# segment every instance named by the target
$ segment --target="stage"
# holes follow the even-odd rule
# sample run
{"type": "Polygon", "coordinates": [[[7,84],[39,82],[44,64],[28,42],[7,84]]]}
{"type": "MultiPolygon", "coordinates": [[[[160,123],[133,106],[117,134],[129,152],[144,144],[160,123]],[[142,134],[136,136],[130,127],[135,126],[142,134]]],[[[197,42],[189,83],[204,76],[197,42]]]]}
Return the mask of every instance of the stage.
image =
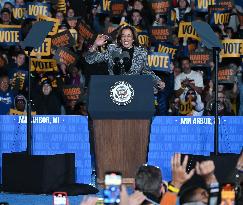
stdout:
{"type": "MultiPolygon", "coordinates": [[[[210,155],[210,152],[213,152],[213,145],[214,121],[213,117],[155,117],[152,121],[149,147],[148,158],[148,164],[159,166],[162,170],[164,179],[169,180],[171,176],[170,169],[170,158],[174,152],[179,152],[198,155],[210,155]]],[[[36,155],[48,155],[66,153],[75,153],[75,158],[76,182],[89,184],[91,181],[91,172],[92,172],[89,140],[88,121],[87,117],[81,116],[34,116],[33,123],[33,153],[36,155]]],[[[6,153],[24,151],[26,146],[26,117],[20,116],[0,116],[0,161],[2,165],[2,153],[6,153]]],[[[222,153],[240,153],[243,145],[243,117],[221,117],[219,128],[219,151],[222,153]]],[[[27,204],[30,205],[48,204],[52,203],[52,197],[44,195],[33,195],[11,194],[0,193],[0,201],[6,201],[13,205],[27,204]]],[[[81,195],[76,197],[70,197],[71,204],[78,204],[82,197],[81,195]]]]}

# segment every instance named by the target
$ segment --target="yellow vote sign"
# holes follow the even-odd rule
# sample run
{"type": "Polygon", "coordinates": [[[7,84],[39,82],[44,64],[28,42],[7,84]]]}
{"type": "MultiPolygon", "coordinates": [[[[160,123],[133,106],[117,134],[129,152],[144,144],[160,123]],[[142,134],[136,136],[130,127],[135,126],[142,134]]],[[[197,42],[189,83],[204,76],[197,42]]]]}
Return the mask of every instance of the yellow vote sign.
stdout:
{"type": "Polygon", "coordinates": [[[170,58],[169,54],[156,52],[151,52],[148,56],[148,64],[151,69],[154,70],[166,72],[170,72],[170,58]]]}
{"type": "Polygon", "coordinates": [[[195,28],[193,27],[191,22],[182,22],[179,24],[179,28],[178,37],[181,38],[189,38],[189,37],[197,40],[200,41],[200,38],[196,32],[195,28]]]}
{"type": "Polygon", "coordinates": [[[57,64],[55,59],[43,59],[31,58],[30,65],[31,63],[31,67],[30,71],[43,72],[47,72],[58,71],[57,64]]]}
{"type": "Polygon", "coordinates": [[[242,54],[243,56],[243,39],[226,39],[222,41],[223,47],[223,49],[221,49],[220,55],[222,58],[233,57],[237,57],[237,58],[241,56],[242,54]]]}
{"type": "Polygon", "coordinates": [[[111,0],[100,0],[102,1],[101,4],[101,11],[104,13],[109,13],[111,10],[111,0]]]}
{"type": "Polygon", "coordinates": [[[155,50],[161,53],[171,54],[169,55],[171,55],[171,59],[174,59],[177,51],[178,49],[178,47],[169,45],[165,43],[161,42],[162,43],[157,44],[155,49],[157,49],[155,50]]]}
{"type": "Polygon", "coordinates": [[[32,2],[27,2],[27,17],[30,18],[37,18],[38,15],[48,16],[48,15],[50,11],[50,4],[48,3],[32,2]]]}
{"type": "Polygon", "coordinates": [[[143,32],[142,32],[138,34],[138,38],[139,44],[147,47],[149,46],[149,37],[147,33],[143,32]]]}
{"type": "Polygon", "coordinates": [[[208,6],[213,5],[217,4],[216,3],[216,0],[196,0],[195,2],[195,6],[196,10],[200,11],[204,12],[202,11],[206,11],[208,10],[208,6]]]}
{"type": "Polygon", "coordinates": [[[26,11],[26,7],[20,6],[14,6],[16,7],[12,8],[12,13],[15,19],[23,19],[26,11]]]}
{"type": "MultiPolygon", "coordinates": [[[[33,57],[34,56],[36,57],[39,56],[37,57],[42,56],[50,56],[51,52],[51,38],[46,38],[40,47],[36,49],[33,49],[30,55],[33,57]]],[[[28,54],[27,51],[26,54],[28,54]]]]}
{"type": "Polygon", "coordinates": [[[6,25],[0,24],[0,44],[3,45],[15,45],[19,43],[21,38],[20,34],[21,26],[19,25],[6,25]]]}

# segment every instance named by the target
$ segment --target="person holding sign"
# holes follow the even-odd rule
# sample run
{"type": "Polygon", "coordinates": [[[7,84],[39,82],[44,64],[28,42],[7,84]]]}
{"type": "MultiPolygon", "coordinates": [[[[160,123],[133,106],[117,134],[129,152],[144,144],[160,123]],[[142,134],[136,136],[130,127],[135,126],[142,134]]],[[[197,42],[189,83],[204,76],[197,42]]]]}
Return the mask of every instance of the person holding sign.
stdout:
{"type": "Polygon", "coordinates": [[[191,70],[190,59],[189,57],[184,57],[180,60],[180,64],[182,69],[182,73],[180,73],[177,77],[176,75],[174,87],[176,97],[180,99],[180,105],[181,104],[180,108],[185,107],[183,114],[188,114],[187,111],[193,109],[193,115],[201,115],[204,108],[204,104],[201,101],[201,96],[204,85],[203,84],[203,79],[201,73],[191,70]],[[193,98],[189,100],[185,100],[187,96],[187,99],[189,94],[188,91],[196,92],[194,93],[195,99],[193,98]],[[181,102],[185,101],[188,105],[188,106],[185,104],[181,103],[181,102]],[[187,107],[191,109],[186,109],[187,107]]]}
{"type": "Polygon", "coordinates": [[[107,50],[103,52],[99,52],[98,49],[99,46],[104,46],[109,38],[108,36],[104,35],[98,35],[94,43],[90,48],[88,52],[85,57],[86,62],[90,64],[98,63],[103,62],[108,62],[108,68],[110,75],[137,75],[146,74],[152,76],[155,84],[155,88],[158,90],[162,90],[165,86],[164,82],[162,82],[160,78],[155,75],[154,72],[148,69],[147,51],[143,47],[138,46],[138,42],[136,37],[136,33],[133,27],[129,26],[125,26],[120,29],[117,39],[117,44],[110,44],[107,46],[107,50]]]}
{"type": "Polygon", "coordinates": [[[176,16],[176,20],[179,22],[184,19],[185,15],[190,13],[191,12],[190,3],[189,5],[189,0],[178,0],[178,6],[175,8],[174,9],[176,16]]]}

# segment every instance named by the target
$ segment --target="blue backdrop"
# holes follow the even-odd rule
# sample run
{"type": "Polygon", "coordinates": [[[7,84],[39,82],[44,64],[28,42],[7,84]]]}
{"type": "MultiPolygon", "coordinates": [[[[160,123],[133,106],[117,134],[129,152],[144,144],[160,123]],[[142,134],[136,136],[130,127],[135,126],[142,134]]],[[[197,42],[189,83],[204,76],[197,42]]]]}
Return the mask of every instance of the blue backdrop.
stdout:
{"type": "MultiPolygon", "coordinates": [[[[198,154],[209,155],[213,150],[214,126],[212,117],[155,117],[152,122],[148,158],[148,164],[159,166],[162,170],[164,179],[169,180],[171,175],[170,170],[170,159],[174,152],[179,152],[191,154],[198,154]]],[[[76,175],[77,182],[90,183],[91,179],[91,163],[88,128],[88,121],[86,117],[80,116],[35,116],[33,120],[33,131],[34,135],[33,150],[33,154],[38,154],[42,155],[62,153],[75,153],[76,175]]],[[[26,150],[26,117],[20,116],[0,116],[0,172],[2,161],[2,153],[22,151],[26,150]]],[[[219,151],[227,153],[239,153],[243,145],[243,117],[220,117],[219,136],[219,151]]]]}
{"type": "MultiPolygon", "coordinates": [[[[86,117],[80,116],[35,116],[33,119],[33,154],[38,155],[46,155],[66,153],[75,153],[75,158],[76,176],[77,182],[90,183],[91,167],[91,162],[89,142],[88,121],[86,117]]],[[[26,148],[26,117],[16,116],[0,116],[0,155],[1,153],[0,161],[2,165],[2,152],[11,152],[24,151],[26,148]]]]}

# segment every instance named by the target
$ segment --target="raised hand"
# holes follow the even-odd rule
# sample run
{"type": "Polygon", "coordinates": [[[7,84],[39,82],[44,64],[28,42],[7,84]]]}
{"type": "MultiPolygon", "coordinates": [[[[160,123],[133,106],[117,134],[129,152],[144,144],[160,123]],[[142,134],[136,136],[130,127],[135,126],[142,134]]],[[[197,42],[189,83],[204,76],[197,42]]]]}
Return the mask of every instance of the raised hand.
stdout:
{"type": "Polygon", "coordinates": [[[142,204],[142,203],[146,198],[142,192],[136,191],[132,194],[129,196],[127,193],[125,185],[122,185],[121,189],[120,198],[121,202],[120,200],[120,205],[138,205],[142,204]]]}
{"type": "Polygon", "coordinates": [[[129,205],[138,205],[142,204],[142,202],[146,199],[145,195],[141,192],[140,191],[136,191],[131,195],[129,197],[129,205]]]}
{"type": "Polygon", "coordinates": [[[106,44],[107,43],[107,39],[109,38],[107,35],[99,34],[96,39],[94,43],[95,46],[102,46],[106,44]]]}
{"type": "Polygon", "coordinates": [[[206,161],[200,162],[202,163],[197,162],[196,167],[196,173],[202,177],[203,177],[206,183],[206,184],[211,185],[209,184],[216,183],[217,181],[217,180],[214,174],[215,168],[214,162],[212,160],[208,160],[206,161]]]}
{"type": "Polygon", "coordinates": [[[243,171],[243,152],[242,152],[238,160],[236,167],[238,170],[243,171]]]}
{"type": "Polygon", "coordinates": [[[177,188],[180,189],[181,186],[192,177],[195,171],[195,169],[193,169],[188,173],[186,172],[186,168],[188,161],[188,156],[186,155],[182,163],[181,162],[181,155],[180,153],[176,153],[172,158],[171,160],[172,174],[172,180],[171,184],[177,188]]]}

